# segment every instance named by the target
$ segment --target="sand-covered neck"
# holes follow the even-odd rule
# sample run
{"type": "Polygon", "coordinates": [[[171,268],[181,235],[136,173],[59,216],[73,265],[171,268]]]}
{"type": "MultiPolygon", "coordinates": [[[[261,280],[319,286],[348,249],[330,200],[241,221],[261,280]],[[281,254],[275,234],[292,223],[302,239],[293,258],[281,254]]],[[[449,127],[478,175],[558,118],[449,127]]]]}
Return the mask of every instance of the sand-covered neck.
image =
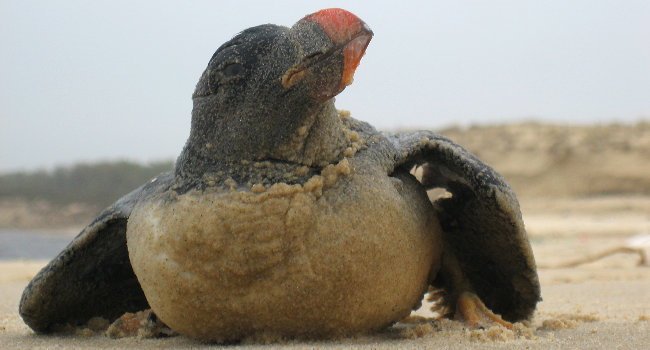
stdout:
{"type": "Polygon", "coordinates": [[[280,159],[309,166],[323,167],[341,160],[344,150],[350,146],[350,141],[346,134],[347,128],[343,125],[339,114],[334,105],[334,99],[324,104],[314,113],[306,117],[301,126],[292,133],[285,142],[279,143],[278,146],[272,149],[269,156],[274,159],[280,159]]]}
{"type": "Polygon", "coordinates": [[[199,178],[208,173],[223,171],[242,161],[255,162],[266,161],[281,162],[301,167],[321,168],[338,162],[345,156],[345,152],[351,145],[348,128],[344,125],[338,112],[335,108],[333,99],[311,110],[304,111],[303,115],[264,116],[262,111],[257,111],[258,116],[252,116],[253,111],[238,111],[239,117],[216,112],[209,108],[210,101],[198,99],[195,103],[190,137],[177,161],[176,175],[187,178],[199,178]]]}

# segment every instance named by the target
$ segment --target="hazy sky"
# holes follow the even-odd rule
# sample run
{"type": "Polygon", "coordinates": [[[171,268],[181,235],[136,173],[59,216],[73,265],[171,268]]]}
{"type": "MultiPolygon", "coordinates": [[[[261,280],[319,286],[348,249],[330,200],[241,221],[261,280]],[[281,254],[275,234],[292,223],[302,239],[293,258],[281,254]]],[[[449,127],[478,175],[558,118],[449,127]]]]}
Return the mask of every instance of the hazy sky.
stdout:
{"type": "Polygon", "coordinates": [[[0,172],[43,168],[80,161],[116,159],[151,160],[173,158],[179,153],[189,132],[191,94],[197,80],[215,49],[242,29],[267,22],[289,26],[306,14],[328,7],[344,7],[365,20],[376,33],[350,87],[337,98],[337,107],[351,110],[353,116],[381,128],[414,127],[440,128],[447,125],[532,120],[568,123],[650,120],[650,0],[450,1],[400,2],[390,1],[185,1],[0,1],[0,172]]]}

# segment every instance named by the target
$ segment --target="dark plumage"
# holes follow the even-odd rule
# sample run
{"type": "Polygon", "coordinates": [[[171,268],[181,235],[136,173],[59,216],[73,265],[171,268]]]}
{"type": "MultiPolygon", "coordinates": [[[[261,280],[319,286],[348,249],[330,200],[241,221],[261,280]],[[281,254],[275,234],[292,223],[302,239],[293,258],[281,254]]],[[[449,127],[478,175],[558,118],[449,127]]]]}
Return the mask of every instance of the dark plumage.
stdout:
{"type": "Polygon", "coordinates": [[[162,174],[109,207],[29,283],[21,299],[20,314],[36,332],[48,332],[56,323],[82,323],[95,315],[114,319],[123,313],[151,307],[160,319],[181,334],[211,341],[233,341],[261,334],[313,338],[330,337],[379,330],[407,315],[418,304],[429,285],[445,290],[447,306],[472,324],[472,314],[462,305],[479,303],[466,296],[476,294],[486,306],[510,322],[530,318],[541,295],[535,267],[515,194],[499,174],[461,147],[434,133],[387,134],[335,110],[333,97],[352,82],[352,76],[373,34],[360,19],[344,10],[330,8],[305,17],[290,28],[269,24],[247,29],[217,49],[193,92],[192,131],[172,173],[162,174]],[[436,187],[446,188],[453,196],[431,203],[425,190],[436,187]],[[418,165],[425,169],[420,183],[409,171],[418,165]]]}

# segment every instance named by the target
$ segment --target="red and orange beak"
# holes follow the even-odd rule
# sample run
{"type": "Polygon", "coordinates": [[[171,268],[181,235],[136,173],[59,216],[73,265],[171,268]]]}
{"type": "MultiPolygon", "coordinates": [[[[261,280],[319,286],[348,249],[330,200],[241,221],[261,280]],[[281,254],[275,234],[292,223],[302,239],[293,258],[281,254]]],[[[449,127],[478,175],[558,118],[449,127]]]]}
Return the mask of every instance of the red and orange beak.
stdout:
{"type": "Polygon", "coordinates": [[[345,10],[336,8],[324,9],[309,15],[305,16],[302,20],[312,21],[320,25],[330,39],[336,46],[340,46],[344,45],[343,51],[344,57],[344,65],[338,93],[353,82],[354,73],[359,64],[372,37],[373,33],[366,23],[355,15],[345,10]]]}

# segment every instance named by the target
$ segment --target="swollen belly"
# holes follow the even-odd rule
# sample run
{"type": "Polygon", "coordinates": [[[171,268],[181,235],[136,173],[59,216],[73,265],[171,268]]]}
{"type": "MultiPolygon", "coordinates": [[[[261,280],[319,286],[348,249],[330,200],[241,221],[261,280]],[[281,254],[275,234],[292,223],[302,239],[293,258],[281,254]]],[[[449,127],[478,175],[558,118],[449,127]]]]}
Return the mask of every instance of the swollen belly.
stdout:
{"type": "MultiPolygon", "coordinates": [[[[384,327],[407,315],[419,302],[425,290],[431,268],[439,257],[439,229],[426,196],[416,196],[418,200],[404,201],[390,178],[379,181],[357,177],[356,183],[330,187],[323,195],[322,186],[276,185],[260,193],[216,189],[177,195],[164,193],[154,200],[137,206],[129,219],[127,235],[130,259],[150,305],[159,318],[179,333],[210,341],[233,341],[248,337],[271,335],[314,338],[338,336],[371,331],[384,327]]],[[[413,189],[413,184],[402,185],[401,191],[413,189]]]]}

